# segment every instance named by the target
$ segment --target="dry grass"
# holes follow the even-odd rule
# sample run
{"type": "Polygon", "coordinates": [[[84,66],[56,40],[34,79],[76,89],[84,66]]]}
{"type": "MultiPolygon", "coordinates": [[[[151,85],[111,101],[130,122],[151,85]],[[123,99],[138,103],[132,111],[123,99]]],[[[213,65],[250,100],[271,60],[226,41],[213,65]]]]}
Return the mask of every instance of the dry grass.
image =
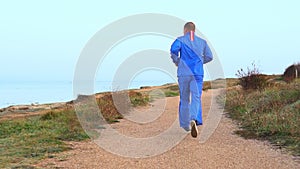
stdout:
{"type": "Polygon", "coordinates": [[[296,155],[300,155],[300,87],[300,83],[296,82],[291,84],[282,84],[269,87],[262,91],[254,90],[248,90],[246,91],[241,89],[233,88],[227,90],[226,107],[230,117],[236,120],[241,126],[242,130],[236,132],[247,138],[253,138],[266,139],[270,141],[275,145],[286,148],[296,155]]]}

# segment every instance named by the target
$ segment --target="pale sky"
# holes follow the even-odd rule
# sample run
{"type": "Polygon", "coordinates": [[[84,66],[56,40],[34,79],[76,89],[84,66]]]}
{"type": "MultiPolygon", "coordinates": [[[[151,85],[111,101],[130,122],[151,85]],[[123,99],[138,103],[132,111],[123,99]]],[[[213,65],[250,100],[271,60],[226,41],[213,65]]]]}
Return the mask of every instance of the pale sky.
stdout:
{"type": "MultiPolygon", "coordinates": [[[[0,64],[0,81],[59,81],[63,80],[72,81],[77,60],[82,50],[91,37],[103,27],[117,20],[130,15],[146,13],[160,13],[175,16],[187,21],[193,21],[200,30],[212,44],[222,64],[226,77],[235,77],[236,70],[249,66],[254,61],[260,66],[262,73],[271,74],[278,74],[283,73],[285,68],[296,62],[300,62],[300,9],[299,11],[300,1],[296,0],[223,0],[197,0],[189,1],[167,0],[153,0],[149,1],[135,0],[122,1],[118,0],[98,1],[53,0],[49,1],[31,0],[22,1],[16,0],[2,1],[0,5],[0,64]]],[[[170,42],[161,42],[160,48],[169,51],[170,42]]],[[[131,48],[132,43],[128,43],[124,48],[131,48]]]]}

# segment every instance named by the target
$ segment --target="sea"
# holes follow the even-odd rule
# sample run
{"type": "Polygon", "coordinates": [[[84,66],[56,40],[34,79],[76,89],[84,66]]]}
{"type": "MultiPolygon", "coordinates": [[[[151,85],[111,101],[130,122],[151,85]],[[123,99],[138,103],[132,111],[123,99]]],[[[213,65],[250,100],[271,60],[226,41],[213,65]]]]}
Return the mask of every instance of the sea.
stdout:
{"type": "MultiPolygon", "coordinates": [[[[42,104],[49,103],[61,102],[65,102],[70,101],[76,98],[73,93],[73,81],[52,81],[48,82],[44,81],[42,82],[32,81],[29,82],[0,82],[0,108],[3,108],[14,105],[42,104]]],[[[116,89],[112,88],[112,81],[96,81],[94,84],[94,93],[107,92],[112,91],[116,91],[116,89]]],[[[160,86],[169,82],[163,81],[133,81],[127,89],[137,89],[143,86],[160,86]]]]}

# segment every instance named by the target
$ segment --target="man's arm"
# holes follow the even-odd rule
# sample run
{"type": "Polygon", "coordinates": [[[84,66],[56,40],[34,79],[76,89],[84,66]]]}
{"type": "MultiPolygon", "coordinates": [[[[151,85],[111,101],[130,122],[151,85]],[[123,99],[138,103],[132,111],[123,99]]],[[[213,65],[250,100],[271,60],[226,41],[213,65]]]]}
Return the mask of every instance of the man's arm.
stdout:
{"type": "Polygon", "coordinates": [[[172,45],[170,51],[171,57],[173,61],[176,65],[177,67],[180,59],[179,56],[179,54],[181,47],[181,42],[179,40],[175,40],[172,45]]]}
{"type": "Polygon", "coordinates": [[[213,55],[206,41],[205,45],[203,57],[203,61],[204,63],[205,64],[213,60],[213,55]]]}

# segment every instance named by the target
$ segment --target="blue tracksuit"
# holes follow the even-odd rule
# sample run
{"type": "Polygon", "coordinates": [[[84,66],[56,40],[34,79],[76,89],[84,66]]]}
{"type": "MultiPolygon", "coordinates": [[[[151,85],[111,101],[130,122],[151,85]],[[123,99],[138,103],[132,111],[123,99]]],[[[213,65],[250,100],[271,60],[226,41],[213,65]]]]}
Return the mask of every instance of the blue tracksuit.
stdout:
{"type": "Polygon", "coordinates": [[[201,100],[203,81],[204,72],[203,68],[203,64],[210,62],[213,58],[212,53],[206,41],[197,36],[194,35],[194,32],[189,32],[182,36],[177,38],[174,42],[171,47],[171,57],[174,63],[178,66],[177,73],[180,92],[179,117],[180,122],[180,126],[185,128],[189,127],[190,120],[195,120],[198,126],[202,124],[202,107],[201,100]],[[180,52],[180,57],[178,56],[180,52]]]}

